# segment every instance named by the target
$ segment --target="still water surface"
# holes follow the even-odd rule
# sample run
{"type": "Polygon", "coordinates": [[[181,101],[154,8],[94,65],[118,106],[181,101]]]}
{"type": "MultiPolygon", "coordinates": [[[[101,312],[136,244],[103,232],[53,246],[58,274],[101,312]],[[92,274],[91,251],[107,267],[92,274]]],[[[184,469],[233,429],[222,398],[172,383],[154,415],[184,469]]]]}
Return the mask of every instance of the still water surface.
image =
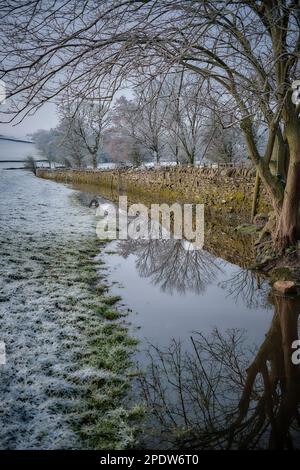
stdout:
{"type": "MultiPolygon", "coordinates": [[[[131,309],[127,319],[131,323],[135,335],[141,339],[139,350],[135,357],[146,371],[146,377],[141,385],[148,403],[156,413],[149,419],[149,432],[159,431],[159,438],[141,437],[146,446],[174,447],[183,425],[189,429],[197,429],[197,436],[189,436],[185,444],[188,448],[261,447],[299,447],[299,370],[291,361],[291,344],[298,336],[298,316],[300,309],[299,300],[279,298],[270,295],[269,282],[252,272],[204,250],[191,252],[185,250],[179,241],[113,241],[106,246],[104,257],[104,270],[112,287],[109,293],[122,296],[122,308],[131,309]]],[[[31,144],[0,143],[0,159],[22,159],[31,144]]],[[[34,184],[25,191],[32,191],[32,200],[36,197],[34,184]]]]}
{"type": "Polygon", "coordinates": [[[112,288],[113,293],[121,295],[124,301],[137,314],[130,317],[131,322],[140,327],[139,335],[160,346],[166,346],[172,338],[187,340],[194,331],[201,331],[207,334],[216,326],[223,332],[228,328],[246,328],[249,342],[258,342],[262,340],[273,313],[271,305],[266,301],[267,282],[261,281],[258,289],[255,275],[212,255],[205,251],[187,252],[178,241],[171,241],[130,242],[112,242],[106,250],[105,262],[110,269],[109,278],[114,284],[112,288]],[[232,292],[233,283],[239,284],[232,292]]]}
{"type": "MultiPolygon", "coordinates": [[[[298,448],[300,444],[299,422],[300,380],[298,364],[292,364],[293,342],[298,339],[298,318],[300,310],[300,298],[285,298],[272,294],[269,281],[256,273],[215,256],[206,250],[188,252],[178,240],[161,241],[151,240],[112,241],[107,247],[104,259],[113,294],[120,295],[126,306],[130,308],[129,319],[141,341],[136,359],[146,374],[139,380],[143,396],[151,412],[147,423],[149,428],[141,440],[147,448],[176,448],[180,447],[213,449],[222,448],[298,448]]],[[[247,261],[240,252],[239,261],[245,266],[247,261]]]]}

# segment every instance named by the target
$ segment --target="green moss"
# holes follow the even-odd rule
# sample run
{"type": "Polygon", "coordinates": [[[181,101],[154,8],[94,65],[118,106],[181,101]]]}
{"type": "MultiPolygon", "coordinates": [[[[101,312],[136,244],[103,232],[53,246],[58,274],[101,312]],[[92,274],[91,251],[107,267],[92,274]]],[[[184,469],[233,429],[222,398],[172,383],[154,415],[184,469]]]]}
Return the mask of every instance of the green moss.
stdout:
{"type": "Polygon", "coordinates": [[[243,202],[245,198],[245,196],[244,192],[238,191],[234,193],[234,199],[239,203],[243,202]]]}
{"type": "MultiPolygon", "coordinates": [[[[180,168],[170,170],[171,179],[165,178],[159,185],[155,181],[153,172],[149,172],[149,182],[144,174],[139,182],[135,173],[125,173],[121,177],[123,190],[127,193],[129,203],[139,200],[139,202],[162,202],[203,203],[216,208],[221,212],[234,213],[243,220],[249,219],[254,185],[254,176],[244,176],[240,173],[238,180],[222,173],[216,175],[213,169],[213,174],[206,176],[208,170],[198,174],[189,173],[189,169],[180,168]],[[226,200],[226,204],[221,203],[222,198],[226,200]]],[[[118,186],[118,176],[113,172],[102,172],[96,173],[82,172],[59,172],[53,173],[41,170],[40,175],[54,179],[65,181],[66,177],[74,184],[87,185],[96,193],[100,193],[109,199],[117,201],[119,195],[118,186]]],[[[270,202],[264,191],[261,191],[258,205],[261,212],[270,207],[270,202]]]]}
{"type": "Polygon", "coordinates": [[[104,310],[102,314],[103,317],[109,320],[115,320],[121,317],[120,313],[114,310],[104,310]]]}
{"type": "Polygon", "coordinates": [[[117,295],[113,296],[102,296],[100,299],[100,301],[107,305],[113,306],[114,304],[121,300],[121,297],[117,295]]]}
{"type": "Polygon", "coordinates": [[[293,273],[291,269],[287,267],[280,267],[273,269],[271,273],[271,279],[272,283],[273,283],[278,280],[291,280],[293,277],[293,273]]]}
{"type": "Polygon", "coordinates": [[[258,230],[257,226],[253,224],[243,224],[238,226],[234,229],[238,232],[243,235],[250,235],[255,234],[258,230]]]}
{"type": "Polygon", "coordinates": [[[137,340],[129,335],[128,329],[117,321],[124,314],[110,307],[121,298],[117,296],[103,296],[99,305],[99,294],[103,295],[109,288],[105,283],[99,283],[98,265],[93,258],[105,245],[101,244],[96,238],[80,239],[77,244],[70,249],[61,250],[57,248],[55,254],[60,264],[51,262],[47,273],[53,282],[57,281],[80,289],[80,295],[67,295],[57,301],[59,308],[68,311],[78,310],[76,317],[76,323],[71,323],[74,330],[74,337],[69,338],[69,349],[79,346],[77,343],[76,328],[84,333],[85,339],[84,347],[78,347],[78,353],[72,352],[77,358],[77,368],[73,374],[62,372],[62,376],[69,382],[69,389],[63,387],[49,389],[49,396],[56,396],[60,398],[74,398],[74,409],[67,408],[63,409],[75,431],[81,439],[82,448],[91,449],[123,449],[133,446],[135,440],[136,426],[135,420],[139,419],[142,415],[138,410],[124,405],[131,386],[131,378],[129,372],[132,367],[131,355],[137,344],[137,340]],[[73,277],[64,279],[61,275],[61,267],[73,277]],[[92,371],[85,375],[79,372],[83,370],[92,371]]]}

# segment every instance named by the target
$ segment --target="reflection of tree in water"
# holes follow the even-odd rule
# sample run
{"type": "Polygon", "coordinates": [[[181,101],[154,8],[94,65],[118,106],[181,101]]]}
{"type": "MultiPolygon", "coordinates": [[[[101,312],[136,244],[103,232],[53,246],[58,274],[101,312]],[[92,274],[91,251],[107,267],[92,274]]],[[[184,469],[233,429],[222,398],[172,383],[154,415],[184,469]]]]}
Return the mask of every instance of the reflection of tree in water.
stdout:
{"type": "Polygon", "coordinates": [[[119,241],[117,250],[123,257],[127,257],[130,253],[136,255],[136,266],[141,277],[151,277],[151,282],[156,285],[160,285],[162,290],[171,293],[175,290],[182,293],[189,291],[200,293],[204,291],[207,285],[211,283],[216,277],[216,273],[220,269],[220,261],[217,262],[214,256],[205,251],[189,249],[185,241],[172,239],[168,240],[130,240],[119,241]]]}
{"type": "Polygon", "coordinates": [[[289,299],[276,296],[274,317],[265,339],[256,353],[245,347],[245,332],[230,329],[224,336],[215,329],[209,338],[199,333],[192,338],[194,353],[183,352],[181,344],[173,341],[170,347],[164,352],[152,346],[149,352],[150,363],[147,373],[141,379],[141,388],[150,410],[149,424],[160,433],[160,441],[164,448],[176,448],[181,447],[202,449],[231,448],[300,448],[300,385],[299,366],[293,364],[291,358],[293,351],[291,347],[293,341],[298,338],[298,320],[300,305],[300,299],[289,299]]]}
{"type": "Polygon", "coordinates": [[[248,308],[260,308],[258,307],[268,308],[269,304],[268,299],[269,283],[260,277],[258,273],[245,269],[240,268],[231,277],[220,283],[220,287],[226,290],[227,295],[233,297],[235,301],[242,300],[248,308]]]}

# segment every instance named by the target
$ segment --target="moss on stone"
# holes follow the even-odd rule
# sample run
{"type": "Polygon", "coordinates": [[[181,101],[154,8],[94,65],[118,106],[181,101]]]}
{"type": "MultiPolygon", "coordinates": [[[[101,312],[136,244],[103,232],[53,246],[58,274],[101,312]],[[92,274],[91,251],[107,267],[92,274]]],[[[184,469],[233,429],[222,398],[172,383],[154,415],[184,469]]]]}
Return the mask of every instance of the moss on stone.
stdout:
{"type": "Polygon", "coordinates": [[[244,224],[237,226],[235,229],[235,231],[243,235],[250,235],[255,234],[258,230],[257,226],[253,224],[244,224]]]}
{"type": "MultiPolygon", "coordinates": [[[[145,169],[136,171],[131,169],[126,170],[90,171],[60,171],[38,170],[38,176],[61,181],[67,180],[76,184],[91,184],[95,189],[96,193],[100,193],[112,200],[116,200],[119,195],[119,188],[126,192],[129,198],[134,198],[138,197],[140,202],[143,202],[143,198],[157,202],[204,203],[221,211],[237,214],[241,219],[249,219],[251,210],[251,204],[255,178],[254,173],[243,168],[235,168],[228,170],[212,168],[204,168],[184,166],[174,167],[175,168],[145,169]],[[227,200],[226,204],[221,203],[222,199],[227,200]]],[[[270,206],[270,199],[262,187],[258,203],[259,212],[266,212],[270,206]]]]}
{"type": "Polygon", "coordinates": [[[271,273],[271,279],[272,283],[276,282],[278,280],[284,280],[284,281],[293,279],[293,274],[292,270],[288,267],[277,267],[279,268],[274,268],[271,273]]]}

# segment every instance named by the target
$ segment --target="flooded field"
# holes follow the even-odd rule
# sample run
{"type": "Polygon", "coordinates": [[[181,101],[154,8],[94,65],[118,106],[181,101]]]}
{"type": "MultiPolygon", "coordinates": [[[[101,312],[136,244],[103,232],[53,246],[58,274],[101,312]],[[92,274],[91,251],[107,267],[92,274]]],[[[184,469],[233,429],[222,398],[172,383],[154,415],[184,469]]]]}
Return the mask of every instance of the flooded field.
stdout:
{"type": "Polygon", "coordinates": [[[119,448],[134,447],[177,448],[260,448],[292,445],[299,447],[299,429],[297,423],[299,396],[298,369],[291,362],[289,344],[298,337],[299,300],[271,296],[269,281],[255,273],[207,250],[188,251],[180,240],[122,240],[102,244],[95,236],[96,221],[95,209],[87,207],[93,193],[37,178],[27,171],[0,171],[1,244],[0,339],[6,346],[6,364],[0,366],[0,448],[119,448]],[[135,375],[138,368],[140,372],[134,382],[134,393],[130,392],[130,377],[135,375]],[[144,417],[136,429],[133,423],[143,408],[144,417]]]}
{"type": "Polygon", "coordinates": [[[118,324],[113,324],[102,317],[119,318],[113,307],[106,308],[106,289],[96,271],[100,266],[101,243],[96,239],[94,212],[81,205],[75,192],[59,184],[38,179],[33,174],[20,170],[8,171],[2,170],[0,174],[1,199],[0,204],[1,223],[0,232],[0,273],[1,277],[0,300],[0,342],[5,344],[6,362],[0,366],[0,447],[4,449],[105,448],[108,442],[114,448],[123,448],[133,442],[132,431],[127,419],[128,414],[123,405],[123,395],[128,385],[125,373],[130,364],[129,353],[135,343],[127,334],[127,329],[121,318],[118,324]]]}
{"type": "Polygon", "coordinates": [[[273,314],[273,307],[267,302],[268,283],[262,280],[258,281],[252,273],[231,264],[206,252],[189,252],[184,249],[179,241],[171,241],[113,242],[106,249],[105,262],[109,269],[109,279],[113,283],[112,292],[122,296],[123,300],[135,312],[130,315],[130,321],[139,328],[139,336],[161,347],[166,346],[173,338],[188,342],[192,333],[199,330],[208,335],[215,326],[224,333],[228,328],[246,329],[249,343],[259,343],[263,338],[273,314]]]}
{"type": "MultiPolygon", "coordinates": [[[[270,280],[247,268],[252,263],[248,245],[242,237],[229,239],[221,226],[219,240],[223,237],[224,259],[220,255],[222,251],[222,241],[217,248],[215,240],[205,239],[205,250],[189,251],[181,240],[115,240],[106,246],[104,259],[113,294],[121,296],[124,303],[131,311],[128,317],[140,343],[135,357],[145,374],[140,383],[143,398],[151,411],[146,425],[148,430],[142,438],[143,445],[151,447],[170,448],[184,445],[188,448],[281,448],[287,445],[300,446],[300,437],[297,414],[300,397],[299,367],[290,360],[293,352],[290,345],[298,338],[298,320],[300,304],[298,299],[280,297],[272,294],[270,280]],[[245,245],[245,251],[237,251],[245,245]],[[236,265],[232,262],[236,253],[236,265]]],[[[102,190],[83,186],[84,191],[92,190],[101,196],[102,190]]]]}

